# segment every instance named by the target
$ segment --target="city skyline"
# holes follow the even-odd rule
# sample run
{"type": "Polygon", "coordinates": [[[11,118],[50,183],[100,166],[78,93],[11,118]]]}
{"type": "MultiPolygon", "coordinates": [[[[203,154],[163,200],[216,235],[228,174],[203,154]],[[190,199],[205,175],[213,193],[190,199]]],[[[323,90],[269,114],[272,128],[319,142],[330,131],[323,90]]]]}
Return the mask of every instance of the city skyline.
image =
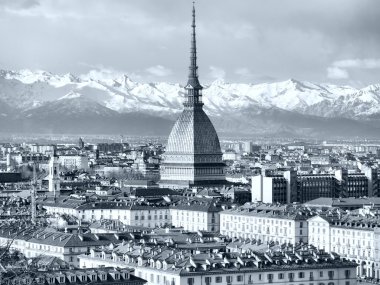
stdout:
{"type": "MultiPolygon", "coordinates": [[[[327,82],[361,87],[378,82],[380,63],[380,40],[376,28],[380,9],[376,9],[379,4],[374,1],[310,1],[306,4],[302,1],[250,1],[210,1],[196,3],[199,8],[198,25],[201,52],[199,56],[200,74],[206,83],[222,78],[230,82],[246,82],[253,83],[278,81],[294,78],[320,83],[327,82]]],[[[77,75],[100,72],[102,76],[124,73],[129,75],[133,80],[145,82],[156,81],[183,82],[184,67],[188,66],[183,54],[188,51],[188,18],[183,16],[191,5],[191,1],[162,1],[158,2],[140,1],[136,2],[128,1],[70,1],[19,0],[0,2],[1,25],[0,32],[3,36],[3,44],[0,48],[0,64],[2,69],[40,69],[62,74],[70,72],[77,75]]]]}
{"type": "MultiPolygon", "coordinates": [[[[375,79],[379,63],[376,57],[361,47],[367,35],[360,28],[371,22],[371,17],[363,18],[362,10],[370,2],[350,2],[343,8],[323,2],[282,1],[251,2],[205,1],[198,6],[195,2],[163,0],[159,2],[111,0],[107,1],[37,0],[19,0],[8,2],[0,0],[0,27],[16,17],[22,26],[10,26],[9,31],[23,48],[20,58],[2,56],[14,64],[37,65],[76,70],[98,68],[80,76],[31,70],[13,71],[0,69],[0,284],[13,285],[47,284],[52,285],[198,285],[304,284],[331,285],[380,284],[380,83],[361,88],[341,85],[358,77],[367,80],[375,79]],[[265,79],[272,80],[291,73],[317,78],[322,65],[326,78],[341,81],[340,85],[318,84],[292,79],[271,83],[227,83],[230,73],[247,80],[265,79]],[[188,81],[184,84],[166,82],[144,83],[134,81],[127,75],[119,74],[115,66],[135,68],[137,78],[188,81]],[[326,20],[337,11],[346,15],[333,26],[326,20]],[[341,59],[325,40],[329,36],[338,42],[341,59]],[[357,28],[346,37],[340,30],[350,24],[357,28]],[[354,46],[350,44],[357,32],[365,37],[354,46]],[[301,45],[308,40],[311,47],[314,40],[323,44],[316,49],[301,45]],[[291,44],[274,45],[288,36],[291,44]],[[314,53],[324,54],[324,60],[309,56],[314,53]],[[128,34],[120,37],[120,31],[127,27],[128,34]],[[208,86],[207,79],[220,78],[208,86]],[[299,45],[291,37],[299,35],[299,45]],[[242,61],[251,66],[241,68],[242,61]],[[202,21],[198,24],[198,10],[202,21]]],[[[8,41],[0,49],[17,55],[18,46],[7,50],[8,41]]]]}

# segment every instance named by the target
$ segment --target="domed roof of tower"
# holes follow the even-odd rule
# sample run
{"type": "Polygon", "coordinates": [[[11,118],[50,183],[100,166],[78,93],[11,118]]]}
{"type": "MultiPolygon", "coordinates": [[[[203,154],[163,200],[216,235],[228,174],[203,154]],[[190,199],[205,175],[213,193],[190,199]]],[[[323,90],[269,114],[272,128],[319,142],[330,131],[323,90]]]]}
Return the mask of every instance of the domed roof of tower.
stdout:
{"type": "Polygon", "coordinates": [[[185,109],[176,122],[169,136],[166,150],[166,154],[217,154],[221,154],[221,150],[219,140],[215,128],[210,120],[203,110],[200,107],[199,109],[187,110],[185,109]]]}

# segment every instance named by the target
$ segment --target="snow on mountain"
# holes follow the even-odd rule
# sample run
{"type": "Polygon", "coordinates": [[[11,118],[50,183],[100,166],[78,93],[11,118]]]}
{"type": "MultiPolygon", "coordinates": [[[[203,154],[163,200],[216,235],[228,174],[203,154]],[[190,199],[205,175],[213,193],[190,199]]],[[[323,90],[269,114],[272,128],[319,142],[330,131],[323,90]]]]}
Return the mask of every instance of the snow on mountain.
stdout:
{"type": "Polygon", "coordinates": [[[58,99],[58,100],[71,99],[76,98],[80,98],[82,95],[79,93],[75,91],[70,91],[69,93],[58,99]]]}
{"type": "MultiPolygon", "coordinates": [[[[99,133],[168,134],[174,120],[183,108],[182,104],[185,96],[183,86],[164,82],[156,83],[139,83],[122,74],[113,75],[108,72],[92,72],[78,77],[71,74],[58,75],[43,71],[24,70],[17,72],[0,70],[0,126],[2,130],[26,132],[30,131],[68,133],[99,133]]],[[[378,127],[380,119],[380,83],[362,89],[326,84],[317,84],[290,79],[286,81],[274,83],[250,84],[227,83],[222,80],[217,80],[204,87],[203,96],[206,111],[210,116],[218,130],[222,133],[265,134],[305,136],[336,136],[341,137],[353,135],[371,137],[380,133],[378,127]]]]}
{"type": "Polygon", "coordinates": [[[28,133],[33,132],[38,133],[103,134],[107,134],[126,133],[134,135],[167,135],[172,125],[172,121],[162,118],[153,116],[146,114],[133,112],[123,114],[108,108],[92,100],[85,98],[77,93],[70,93],[58,100],[46,102],[41,106],[36,108],[23,111],[19,113],[13,118],[5,122],[0,119],[0,127],[6,130],[28,133]]]}
{"type": "MultiPolygon", "coordinates": [[[[44,71],[37,71],[23,70],[18,72],[1,70],[0,75],[0,98],[14,108],[26,110],[41,106],[46,102],[59,100],[63,98],[81,97],[91,100],[120,113],[139,112],[173,118],[182,110],[182,104],[184,97],[184,91],[181,85],[162,82],[158,83],[140,83],[132,81],[128,76],[117,74],[113,77],[111,73],[93,72],[77,77],[71,74],[57,75],[44,71]]],[[[331,117],[362,118],[380,113],[380,84],[372,85],[362,89],[358,89],[347,86],[340,86],[325,84],[317,84],[290,79],[286,81],[274,83],[250,84],[227,83],[222,80],[217,80],[204,88],[203,92],[206,111],[212,116],[216,117],[225,115],[231,112],[259,108],[277,108],[288,111],[324,117],[331,117]]]]}

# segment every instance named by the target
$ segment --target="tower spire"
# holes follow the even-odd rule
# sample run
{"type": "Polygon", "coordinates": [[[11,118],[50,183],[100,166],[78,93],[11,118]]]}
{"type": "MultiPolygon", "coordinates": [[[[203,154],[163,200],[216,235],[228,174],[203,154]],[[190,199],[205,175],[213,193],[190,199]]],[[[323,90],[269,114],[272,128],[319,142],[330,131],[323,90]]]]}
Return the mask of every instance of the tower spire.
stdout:
{"type": "Polygon", "coordinates": [[[191,39],[190,58],[190,62],[188,80],[186,87],[187,91],[188,89],[188,93],[189,101],[186,103],[198,103],[199,96],[201,96],[200,91],[202,87],[199,82],[198,75],[197,57],[196,38],[196,29],[195,6],[195,2],[193,2],[192,17],[192,23],[191,27],[192,27],[191,39]]]}

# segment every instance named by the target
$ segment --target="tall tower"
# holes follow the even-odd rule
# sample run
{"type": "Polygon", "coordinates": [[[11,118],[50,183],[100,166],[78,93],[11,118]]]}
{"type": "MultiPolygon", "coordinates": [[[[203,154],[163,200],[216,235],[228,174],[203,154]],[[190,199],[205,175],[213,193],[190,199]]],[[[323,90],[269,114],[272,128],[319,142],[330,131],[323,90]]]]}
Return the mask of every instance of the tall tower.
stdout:
{"type": "Polygon", "coordinates": [[[79,149],[83,149],[84,147],[84,142],[82,138],[80,137],[78,141],[78,147],[79,149]]]}
{"type": "Polygon", "coordinates": [[[33,164],[33,174],[32,187],[31,192],[32,190],[31,197],[31,221],[34,226],[36,223],[37,212],[36,205],[36,197],[37,189],[36,191],[37,185],[36,166],[37,165],[33,164]]]}
{"type": "Polygon", "coordinates": [[[185,87],[186,93],[186,97],[183,111],[177,120],[169,136],[165,154],[163,156],[163,162],[161,166],[161,176],[160,187],[181,188],[185,188],[193,186],[210,186],[219,185],[225,183],[225,176],[224,169],[225,165],[222,160],[222,154],[218,136],[212,123],[206,114],[203,109],[202,94],[202,87],[199,81],[198,75],[196,37],[195,7],[193,5],[192,16],[192,25],[189,74],[187,83],[185,87]]]}
{"type": "Polygon", "coordinates": [[[48,177],[49,183],[49,192],[53,192],[54,197],[56,197],[60,195],[60,187],[59,168],[60,164],[59,163],[59,158],[57,155],[55,149],[52,157],[51,155],[51,157],[49,163],[49,179],[48,177]]]}
{"type": "Polygon", "coordinates": [[[6,159],[7,172],[11,172],[12,170],[12,160],[11,155],[12,154],[8,153],[6,159]]]}

